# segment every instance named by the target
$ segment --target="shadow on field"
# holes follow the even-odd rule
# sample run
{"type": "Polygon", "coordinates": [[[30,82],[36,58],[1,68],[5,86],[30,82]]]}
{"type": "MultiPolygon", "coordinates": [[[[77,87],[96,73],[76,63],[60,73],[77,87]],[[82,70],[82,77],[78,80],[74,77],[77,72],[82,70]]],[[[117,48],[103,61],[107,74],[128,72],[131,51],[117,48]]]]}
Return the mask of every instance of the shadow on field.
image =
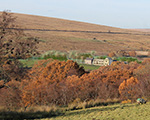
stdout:
{"type": "Polygon", "coordinates": [[[124,109],[125,107],[129,107],[138,106],[137,104],[135,105],[136,104],[131,104],[127,105],[123,104],[122,105],[114,106],[105,106],[102,108],[98,107],[100,108],[95,107],[97,108],[87,109],[79,110],[71,112],[67,114],[64,115],[67,116],[74,115],[79,114],[77,115],[82,114],[86,114],[84,113],[88,114],[93,113],[91,112],[102,111],[106,111],[110,110],[113,111],[117,109],[117,108],[124,109]]]}
{"type": "Polygon", "coordinates": [[[54,111],[56,112],[50,111],[52,112],[0,112],[0,120],[25,120],[23,119],[27,120],[38,119],[46,118],[50,118],[55,116],[59,116],[65,114],[62,112],[58,112],[54,111]]]}

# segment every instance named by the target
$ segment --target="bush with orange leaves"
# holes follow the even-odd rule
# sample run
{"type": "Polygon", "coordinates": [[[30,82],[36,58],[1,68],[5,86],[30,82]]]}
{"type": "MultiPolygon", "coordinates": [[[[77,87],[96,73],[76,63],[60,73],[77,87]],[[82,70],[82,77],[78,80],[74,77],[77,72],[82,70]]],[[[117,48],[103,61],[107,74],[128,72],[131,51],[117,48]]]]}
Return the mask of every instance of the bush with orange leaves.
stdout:
{"type": "Polygon", "coordinates": [[[111,52],[107,55],[110,57],[116,57],[116,54],[113,52],[111,52]]]}
{"type": "MultiPolygon", "coordinates": [[[[76,99],[78,98],[82,101],[88,101],[92,99],[102,99],[106,100],[107,99],[120,98],[120,95],[123,96],[122,92],[119,92],[119,87],[122,82],[127,80],[129,85],[128,84],[128,88],[130,84],[129,78],[130,79],[134,76],[133,73],[136,68],[140,65],[135,62],[128,65],[121,62],[114,62],[112,65],[108,66],[104,66],[87,74],[81,66],[80,68],[77,63],[70,60],[66,61],[68,62],[62,61],[63,62],[57,61],[53,61],[49,59],[50,60],[45,60],[41,61],[30,70],[29,75],[29,81],[28,79],[23,81],[22,84],[22,99],[25,106],[34,105],[46,105],[53,104],[62,105],[66,105],[72,102],[76,99]]],[[[131,81],[131,85],[132,87],[132,83],[131,81]]]]}
{"type": "Polygon", "coordinates": [[[129,51],[129,56],[132,57],[136,57],[136,52],[134,51],[129,51]]]}
{"type": "Polygon", "coordinates": [[[21,90],[19,89],[20,85],[20,82],[15,80],[12,80],[10,81],[5,84],[3,84],[3,86],[0,90],[0,106],[2,106],[6,108],[4,109],[13,110],[17,108],[20,108],[22,105],[21,94],[21,90]]]}
{"type": "Polygon", "coordinates": [[[83,75],[85,73],[84,69],[77,64],[78,63],[71,61],[73,60],[68,60],[67,62],[63,61],[59,61],[55,60],[54,61],[50,60],[44,60],[42,61],[41,61],[36,65],[33,67],[29,73],[29,76],[30,80],[25,80],[22,82],[23,92],[22,99],[25,105],[25,106],[32,105],[59,104],[64,104],[64,100],[62,100],[62,96],[64,95],[62,90],[65,90],[63,86],[64,83],[63,82],[66,78],[70,76],[75,75],[79,77],[83,75]]]}
{"type": "Polygon", "coordinates": [[[138,68],[134,71],[134,75],[139,81],[139,92],[141,96],[139,97],[148,97],[149,99],[150,93],[150,59],[145,59],[138,68]]]}
{"type": "Polygon", "coordinates": [[[113,65],[100,67],[98,70],[95,70],[89,73],[90,74],[85,74],[81,77],[80,78],[82,89],[80,89],[80,92],[83,94],[77,97],[81,99],[81,100],[86,99],[98,99],[96,98],[103,99],[109,99],[118,98],[120,97],[119,88],[120,85],[123,81],[128,79],[132,77],[133,75],[133,71],[139,66],[136,62],[128,64],[125,64],[121,62],[115,62],[111,64],[113,65]]]}
{"type": "Polygon", "coordinates": [[[125,99],[134,99],[138,97],[137,94],[138,96],[138,88],[139,80],[138,82],[137,78],[132,77],[128,79],[123,81],[120,85],[119,88],[119,92],[122,98],[125,99]]]}

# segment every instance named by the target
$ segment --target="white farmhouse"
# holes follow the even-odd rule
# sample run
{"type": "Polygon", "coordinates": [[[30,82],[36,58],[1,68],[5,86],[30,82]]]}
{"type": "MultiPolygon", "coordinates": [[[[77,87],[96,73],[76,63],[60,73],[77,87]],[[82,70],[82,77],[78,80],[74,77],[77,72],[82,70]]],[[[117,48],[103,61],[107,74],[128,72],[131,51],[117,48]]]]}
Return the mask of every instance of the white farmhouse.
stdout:
{"type": "Polygon", "coordinates": [[[85,64],[89,64],[92,65],[94,58],[86,58],[84,61],[85,64]]]}
{"type": "Polygon", "coordinates": [[[93,65],[103,66],[112,65],[110,64],[114,61],[110,58],[106,58],[104,59],[94,59],[93,61],[93,65]]]}

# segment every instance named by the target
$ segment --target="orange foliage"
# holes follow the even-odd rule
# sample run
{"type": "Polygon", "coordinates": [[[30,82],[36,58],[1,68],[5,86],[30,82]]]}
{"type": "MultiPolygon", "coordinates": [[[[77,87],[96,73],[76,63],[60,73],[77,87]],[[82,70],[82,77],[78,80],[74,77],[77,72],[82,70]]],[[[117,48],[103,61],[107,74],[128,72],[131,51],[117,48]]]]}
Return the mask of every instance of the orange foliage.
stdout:
{"type": "Polygon", "coordinates": [[[84,71],[82,67],[81,69],[77,63],[70,60],[66,61],[68,62],[62,61],[63,62],[57,61],[48,60],[45,60],[41,61],[30,70],[29,75],[29,79],[31,80],[24,80],[22,83],[22,99],[25,106],[32,105],[45,105],[50,104],[65,105],[69,103],[74,101],[77,97],[78,98],[82,101],[94,99],[98,99],[96,98],[103,99],[116,98],[120,97],[119,88],[120,84],[124,81],[128,81],[128,84],[130,84],[130,80],[129,79],[133,77],[133,72],[138,66],[139,65],[135,62],[128,65],[120,62],[116,62],[114,63],[110,66],[104,66],[87,74],[86,72],[84,75],[84,71]]]}
{"type": "Polygon", "coordinates": [[[4,86],[4,81],[2,80],[0,80],[0,88],[4,86]]]}
{"type": "Polygon", "coordinates": [[[113,52],[111,52],[107,55],[110,57],[115,57],[117,55],[113,52]]]}
{"type": "Polygon", "coordinates": [[[20,82],[15,80],[11,80],[13,81],[6,82],[8,83],[4,85],[4,87],[0,89],[0,105],[5,107],[5,108],[10,110],[11,109],[15,109],[20,107],[21,105],[22,107],[21,94],[21,90],[19,89],[20,85],[20,82]]]}
{"type": "Polygon", "coordinates": [[[150,58],[146,58],[148,59],[144,59],[142,62],[142,65],[149,64],[150,62],[150,58]]]}
{"type": "MultiPolygon", "coordinates": [[[[139,66],[136,62],[128,64],[125,64],[121,62],[115,62],[111,64],[113,65],[100,67],[99,69],[91,71],[90,73],[85,73],[83,68],[79,66],[76,62],[69,60],[67,62],[48,59],[49,60],[45,60],[39,61],[39,63],[35,65],[34,66],[28,73],[28,77],[27,77],[20,82],[19,83],[15,83],[15,81],[11,81],[4,85],[11,86],[13,89],[12,93],[16,95],[17,95],[19,90],[20,91],[21,101],[25,107],[32,105],[48,105],[53,104],[62,105],[66,105],[72,102],[76,99],[78,98],[82,101],[88,101],[92,99],[109,99],[118,98],[121,96],[123,98],[135,97],[134,94],[137,90],[132,87],[137,88],[136,85],[138,84],[138,80],[134,77],[134,72],[138,67],[139,66]],[[16,89],[17,91],[13,91],[16,89]],[[126,93],[127,90],[127,95],[126,93]]],[[[3,91],[3,92],[9,90],[8,88],[3,91]]]]}
{"type": "Polygon", "coordinates": [[[129,98],[133,99],[136,94],[137,90],[137,88],[135,87],[139,82],[137,79],[137,78],[132,77],[128,79],[123,81],[120,85],[119,88],[119,92],[123,98],[124,97],[125,99],[129,98]]]}
{"type": "Polygon", "coordinates": [[[55,61],[49,60],[44,60],[42,61],[41,61],[36,65],[33,68],[29,73],[30,83],[28,81],[24,81],[22,85],[24,87],[23,92],[23,96],[22,98],[25,104],[25,106],[29,104],[47,104],[47,100],[50,103],[54,102],[54,103],[58,102],[55,100],[58,99],[60,93],[58,91],[60,90],[61,86],[61,85],[66,78],[70,76],[75,75],[79,77],[84,74],[85,70],[76,63],[71,60],[66,61],[68,62],[63,61],[59,62],[61,61],[53,60],[55,61]],[[49,98],[46,96],[50,96],[52,97],[48,100],[47,98],[49,98]],[[27,84],[24,86],[24,83],[27,84]]]}
{"type": "Polygon", "coordinates": [[[149,75],[150,71],[150,59],[145,59],[142,63],[134,72],[135,77],[139,80],[139,90],[140,88],[139,93],[140,95],[145,97],[149,97],[150,95],[150,86],[149,88],[150,84],[150,73],[149,75]]]}
{"type": "Polygon", "coordinates": [[[136,56],[136,52],[134,51],[129,51],[129,56],[134,57],[136,56]]]}
{"type": "Polygon", "coordinates": [[[103,99],[116,98],[120,96],[119,91],[119,87],[122,82],[132,77],[133,76],[133,72],[138,66],[138,64],[136,63],[132,63],[129,65],[120,62],[116,62],[111,65],[112,66],[107,66],[101,67],[97,70],[92,71],[88,74],[85,74],[80,77],[80,78],[76,76],[67,77],[65,84],[69,92],[65,94],[67,94],[71,98],[72,102],[74,98],[80,98],[82,101],[87,100],[99,98],[99,99],[103,99]],[[72,94],[74,95],[72,98],[72,94]]]}

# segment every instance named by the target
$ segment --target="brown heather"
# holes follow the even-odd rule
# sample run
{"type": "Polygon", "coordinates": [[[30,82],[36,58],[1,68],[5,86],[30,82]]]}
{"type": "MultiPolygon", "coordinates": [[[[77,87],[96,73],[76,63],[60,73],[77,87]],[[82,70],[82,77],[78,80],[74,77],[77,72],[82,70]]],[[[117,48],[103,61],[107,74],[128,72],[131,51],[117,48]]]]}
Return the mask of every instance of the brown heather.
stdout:
{"type": "Polygon", "coordinates": [[[77,50],[83,52],[88,52],[94,50],[100,55],[109,53],[109,52],[121,50],[149,50],[149,43],[150,36],[145,34],[149,33],[147,32],[136,31],[134,30],[123,29],[112,27],[106,26],[87,23],[60,19],[48,17],[35,16],[31,15],[19,14],[14,14],[12,15],[17,17],[17,21],[16,22],[21,28],[30,29],[40,29],[61,30],[66,30],[87,31],[93,31],[106,32],[104,33],[97,33],[77,32],[68,32],[48,31],[25,31],[25,33],[29,33],[32,35],[40,38],[42,42],[39,44],[38,49],[42,53],[49,50],[57,50],[64,51],[77,50]],[[113,33],[120,33],[118,34],[111,34],[113,33]]]}

